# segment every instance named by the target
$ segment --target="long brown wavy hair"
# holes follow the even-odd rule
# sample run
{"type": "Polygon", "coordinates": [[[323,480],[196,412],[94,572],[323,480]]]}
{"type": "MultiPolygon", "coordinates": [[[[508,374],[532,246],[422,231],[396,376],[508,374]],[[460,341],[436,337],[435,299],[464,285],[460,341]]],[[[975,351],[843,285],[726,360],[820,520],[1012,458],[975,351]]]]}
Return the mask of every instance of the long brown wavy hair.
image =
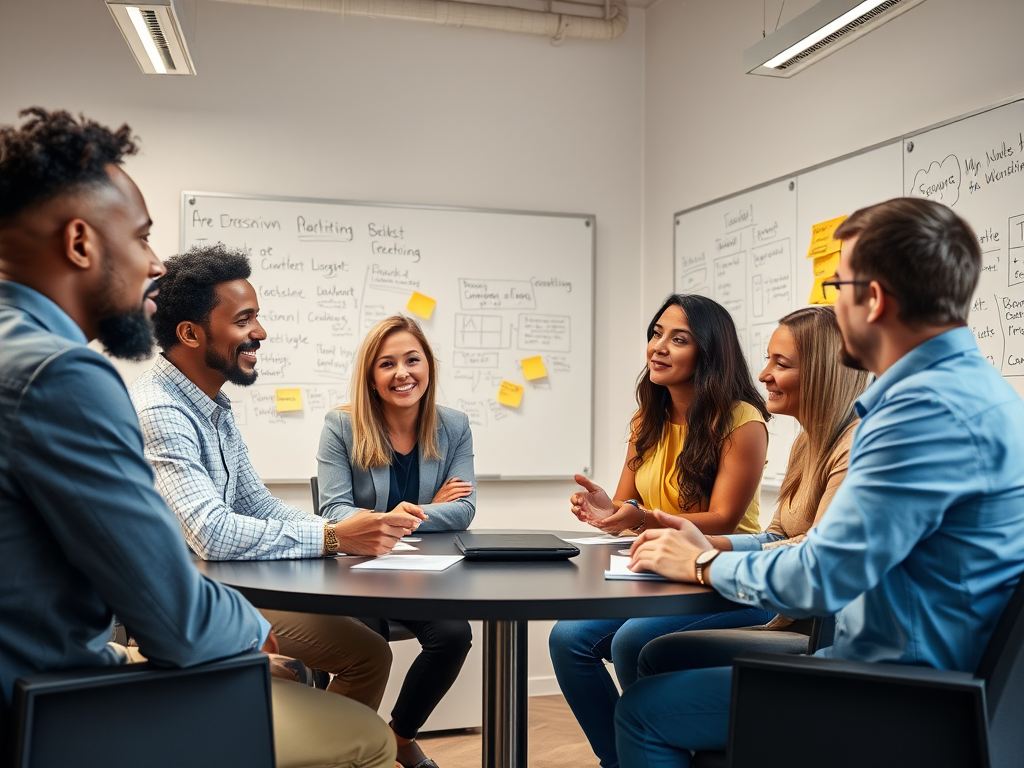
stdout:
{"type": "MultiPolygon", "coordinates": [[[[713,488],[724,443],[732,430],[732,410],[739,401],[748,403],[758,410],[767,423],[771,416],[749,373],[732,318],[724,307],[709,298],[692,294],[674,294],[669,296],[650,322],[647,331],[648,343],[663,313],[671,306],[678,306],[684,313],[697,344],[697,360],[693,379],[695,394],[686,416],[687,434],[683,449],[676,461],[676,467],[680,509],[684,510],[699,504],[702,498],[709,498],[713,488]]],[[[668,388],[651,382],[649,368],[645,365],[636,382],[638,410],[630,423],[636,454],[628,467],[635,472],[662,438],[671,415],[671,398],[668,388]]]]}
{"type": "Polygon", "coordinates": [[[800,500],[809,500],[815,509],[827,485],[829,460],[839,439],[857,418],[853,405],[867,384],[867,373],[840,364],[840,354],[843,344],[834,309],[826,306],[813,306],[794,311],[778,321],[791,332],[797,349],[799,373],[799,422],[803,428],[793,444],[786,473],[779,495],[779,505],[790,502],[792,506],[800,506],[800,500]]]}

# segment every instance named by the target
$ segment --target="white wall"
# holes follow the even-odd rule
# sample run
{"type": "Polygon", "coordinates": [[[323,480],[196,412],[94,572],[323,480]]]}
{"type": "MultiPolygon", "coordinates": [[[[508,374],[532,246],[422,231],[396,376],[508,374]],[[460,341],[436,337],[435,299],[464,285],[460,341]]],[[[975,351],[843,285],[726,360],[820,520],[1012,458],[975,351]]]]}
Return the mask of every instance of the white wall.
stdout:
{"type": "MultiPolygon", "coordinates": [[[[741,67],[743,51],[762,38],[763,0],[666,0],[647,10],[646,62],[643,307],[653,312],[672,280],[672,213],[991,104],[1024,92],[1024,49],[1018,37],[1024,22],[1024,1],[1008,0],[928,0],[788,80],[745,75],[741,67]]],[[[814,4],[812,0],[788,0],[782,23],[814,4]]],[[[780,0],[766,3],[769,32],[780,10],[780,0]]]]}
{"type": "MultiPolygon", "coordinates": [[[[610,43],[567,42],[554,48],[546,39],[401,22],[234,6],[205,1],[189,5],[198,12],[194,50],[198,78],[144,77],[101,0],[0,0],[0,124],[15,123],[17,109],[32,105],[69,109],[114,126],[127,121],[142,139],[142,154],[125,165],[147,198],[155,224],[153,242],[158,253],[169,256],[178,250],[180,192],[184,189],[597,214],[598,220],[595,369],[595,477],[612,485],[621,467],[633,378],[643,359],[634,335],[636,323],[622,322],[638,296],[641,217],[644,13],[634,9],[628,32],[610,43]]],[[[578,525],[566,508],[571,482],[481,484],[476,527],[572,528],[578,525]]],[[[545,624],[535,625],[530,674],[551,690],[545,624]]],[[[271,490],[301,507],[310,507],[308,488],[277,485],[271,490]]]]}

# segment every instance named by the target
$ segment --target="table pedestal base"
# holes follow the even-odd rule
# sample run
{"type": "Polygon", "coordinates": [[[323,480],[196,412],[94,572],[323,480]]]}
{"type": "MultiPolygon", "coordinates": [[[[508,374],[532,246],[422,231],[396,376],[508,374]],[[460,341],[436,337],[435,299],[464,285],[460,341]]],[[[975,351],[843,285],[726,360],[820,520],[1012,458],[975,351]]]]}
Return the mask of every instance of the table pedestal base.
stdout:
{"type": "Polygon", "coordinates": [[[483,622],[484,638],[482,761],[483,768],[527,768],[528,703],[527,698],[528,622],[517,620],[487,620],[483,622]]]}

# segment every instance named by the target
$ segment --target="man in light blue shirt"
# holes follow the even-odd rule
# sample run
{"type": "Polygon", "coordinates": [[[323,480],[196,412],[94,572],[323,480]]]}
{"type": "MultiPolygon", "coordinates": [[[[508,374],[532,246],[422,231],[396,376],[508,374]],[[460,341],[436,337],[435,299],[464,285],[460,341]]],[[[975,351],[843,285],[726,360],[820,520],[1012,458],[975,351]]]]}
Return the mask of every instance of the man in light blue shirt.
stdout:
{"type": "MultiPolygon", "coordinates": [[[[660,516],[667,528],[644,533],[633,546],[632,568],[653,570],[676,580],[707,583],[729,599],[799,617],[837,613],[835,644],[820,654],[850,660],[927,665],[942,669],[973,671],[1024,568],[1024,401],[981,355],[966,320],[981,268],[980,246],[972,230],[948,208],[929,201],[903,198],[855,212],[835,233],[843,242],[839,269],[829,284],[838,291],[835,307],[844,342],[844,363],[872,371],[878,377],[856,404],[862,420],[851,447],[849,470],[822,523],[800,545],[766,552],[719,552],[687,521],[660,516]]],[[[617,712],[617,748],[623,765],[687,766],[690,749],[724,749],[727,735],[731,667],[669,673],[641,679],[623,698],[617,712]]]]}
{"type": "MultiPolygon", "coordinates": [[[[416,529],[422,518],[401,511],[384,514],[363,512],[335,523],[275,499],[257,475],[235,422],[230,400],[221,390],[227,381],[243,387],[256,382],[258,353],[266,334],[258,318],[258,298],[248,279],[251,269],[246,255],[218,244],[200,247],[168,260],[153,328],[163,354],[129,389],[144,433],[145,454],[155,470],[156,487],[178,518],[186,541],[199,556],[207,560],[313,558],[340,552],[378,555],[388,552],[402,536],[416,529]]],[[[328,689],[377,709],[383,696],[392,660],[388,641],[362,623],[349,617],[262,610],[279,640],[281,652],[334,675],[328,689]]]]}
{"type": "MultiPolygon", "coordinates": [[[[119,165],[137,149],[127,125],[114,132],[83,118],[36,108],[22,113],[27,119],[21,128],[0,127],[0,744],[4,744],[14,680],[30,674],[122,663],[126,657],[107,644],[115,613],[129,627],[147,658],[169,666],[189,666],[255,649],[276,651],[278,645],[269,625],[240,594],[202,576],[192,563],[169,510],[154,488],[137,420],[122,381],[109,361],[86,344],[98,338],[112,355],[137,360],[151,354],[153,295],[147,288],[165,269],[148,245],[151,220],[140,191],[119,165]]],[[[385,724],[365,707],[291,682],[273,680],[275,743],[279,764],[390,766],[396,749],[385,724]],[[326,700],[332,732],[313,726],[308,713],[320,714],[326,700]]]]}

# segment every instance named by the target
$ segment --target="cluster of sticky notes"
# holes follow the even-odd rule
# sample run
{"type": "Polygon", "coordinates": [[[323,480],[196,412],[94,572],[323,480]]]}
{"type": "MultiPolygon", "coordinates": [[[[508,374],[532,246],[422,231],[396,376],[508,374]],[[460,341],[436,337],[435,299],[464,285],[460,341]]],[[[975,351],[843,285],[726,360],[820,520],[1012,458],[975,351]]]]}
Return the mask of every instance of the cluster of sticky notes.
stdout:
{"type": "MultiPolygon", "coordinates": [[[[503,380],[499,388],[498,397],[498,403],[510,407],[517,408],[521,405],[525,389],[524,387],[515,383],[503,380]]],[[[542,357],[538,355],[520,360],[520,365],[524,378],[529,381],[533,381],[547,377],[548,373],[542,357]]]]}
{"type": "Polygon", "coordinates": [[[436,305],[436,300],[415,290],[411,295],[406,308],[411,312],[425,319],[430,319],[436,305]]]}
{"type": "Polygon", "coordinates": [[[840,261],[841,241],[834,238],[834,233],[847,217],[841,216],[812,226],[812,236],[807,258],[813,259],[813,267],[814,281],[808,303],[812,305],[832,305],[835,301],[835,288],[826,288],[822,283],[833,278],[840,261]]]}
{"type": "MultiPolygon", "coordinates": [[[[417,291],[413,291],[407,304],[407,310],[424,319],[430,319],[436,306],[436,300],[417,291]]],[[[525,390],[523,386],[504,380],[499,387],[498,402],[503,405],[514,408],[520,408],[525,390]]],[[[545,378],[548,374],[542,356],[538,355],[520,360],[523,376],[529,381],[545,378]]],[[[301,410],[301,392],[297,389],[292,390],[277,390],[277,411],[301,410]]]]}
{"type": "Polygon", "coordinates": [[[290,388],[286,389],[275,389],[275,409],[277,413],[301,411],[303,407],[302,402],[302,394],[300,388],[290,388]]]}

